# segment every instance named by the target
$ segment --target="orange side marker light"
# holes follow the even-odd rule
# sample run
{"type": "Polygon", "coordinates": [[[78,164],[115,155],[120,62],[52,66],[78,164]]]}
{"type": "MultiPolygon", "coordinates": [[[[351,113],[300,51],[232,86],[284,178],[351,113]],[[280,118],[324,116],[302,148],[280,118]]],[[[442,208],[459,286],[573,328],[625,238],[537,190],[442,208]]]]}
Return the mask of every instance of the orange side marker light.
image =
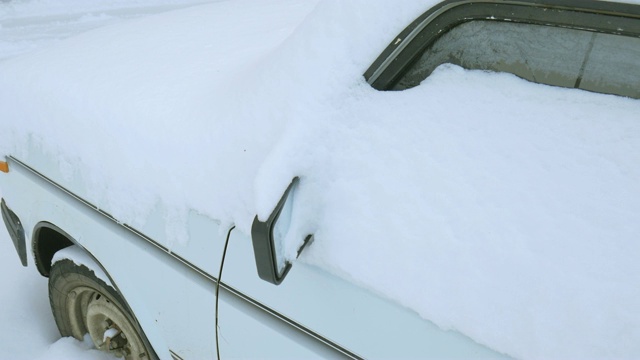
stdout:
{"type": "Polygon", "coordinates": [[[0,171],[6,173],[10,172],[9,171],[8,163],[6,162],[0,161],[0,171]]]}

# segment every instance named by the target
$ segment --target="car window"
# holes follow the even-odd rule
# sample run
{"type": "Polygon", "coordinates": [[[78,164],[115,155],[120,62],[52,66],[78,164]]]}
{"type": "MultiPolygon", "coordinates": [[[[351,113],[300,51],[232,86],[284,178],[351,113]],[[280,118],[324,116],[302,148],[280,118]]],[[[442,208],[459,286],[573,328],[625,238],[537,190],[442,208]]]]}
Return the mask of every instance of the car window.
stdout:
{"type": "Polygon", "coordinates": [[[640,61],[640,39],[635,37],[595,32],[564,27],[491,20],[475,20],[460,24],[441,36],[408,68],[391,89],[401,90],[417,86],[438,66],[445,63],[455,64],[466,68],[511,73],[533,82],[557,86],[582,89],[596,92],[640,98],[640,61]]]}

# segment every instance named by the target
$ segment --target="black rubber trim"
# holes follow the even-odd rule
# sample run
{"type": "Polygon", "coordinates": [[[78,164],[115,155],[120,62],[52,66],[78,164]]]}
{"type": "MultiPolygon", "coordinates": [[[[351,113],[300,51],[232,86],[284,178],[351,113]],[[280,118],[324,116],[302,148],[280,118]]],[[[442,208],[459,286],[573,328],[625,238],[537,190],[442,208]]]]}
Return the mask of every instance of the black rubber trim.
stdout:
{"type": "MultiPolygon", "coordinates": [[[[218,285],[218,279],[204,271],[150,238],[139,231],[129,226],[118,221],[110,215],[89,202],[76,195],[18,159],[14,157],[9,158],[20,166],[32,173],[60,191],[78,201],[128,231],[134,234],[139,238],[153,245],[156,249],[165,253],[182,264],[205,280],[211,282],[217,287],[218,285]]],[[[266,313],[287,324],[307,335],[310,336],[342,354],[354,359],[361,359],[363,358],[351,352],[345,348],[318,334],[313,331],[278,312],[262,304],[258,301],[236,290],[232,287],[220,281],[219,287],[229,293],[262,310],[266,313]]],[[[172,356],[178,356],[173,352],[171,352],[172,356]]],[[[74,239],[70,239],[72,242],[77,243],[74,239]]],[[[229,234],[234,230],[229,229],[229,234]]],[[[116,287],[116,285],[112,280],[112,284],[116,287]]],[[[104,269],[107,274],[109,273],[104,269]]]]}
{"type": "Polygon", "coordinates": [[[371,86],[379,90],[390,90],[417,58],[441,36],[452,28],[462,23],[475,20],[505,21],[562,27],[636,37],[640,37],[640,5],[588,0],[541,0],[519,1],[481,0],[477,1],[467,0],[449,0],[441,3],[421,15],[396,37],[366,71],[364,76],[371,86]]]}
{"type": "MultiPolygon", "coordinates": [[[[32,234],[32,251],[37,269],[42,276],[48,277],[51,269],[51,261],[56,252],[61,250],[69,246],[76,245],[80,247],[75,240],[66,232],[55,225],[47,221],[41,221],[35,225],[32,234]],[[41,243],[44,239],[41,235],[41,233],[48,230],[58,235],[63,239],[56,239],[61,241],[60,246],[46,246],[41,243]]],[[[98,261],[85,248],[85,252],[89,253],[96,263],[98,261]]]]}
{"type": "Polygon", "coordinates": [[[8,207],[3,197],[0,204],[2,215],[2,217],[20,260],[22,265],[26,267],[27,265],[26,236],[21,222],[17,215],[12,211],[8,207]]]}

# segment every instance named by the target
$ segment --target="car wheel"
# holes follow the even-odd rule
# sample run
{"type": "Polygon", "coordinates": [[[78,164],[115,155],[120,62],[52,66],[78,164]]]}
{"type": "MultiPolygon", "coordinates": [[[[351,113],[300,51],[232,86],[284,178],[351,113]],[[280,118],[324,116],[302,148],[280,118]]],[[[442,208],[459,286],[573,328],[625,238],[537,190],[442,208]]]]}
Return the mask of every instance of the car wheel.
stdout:
{"type": "Polygon", "coordinates": [[[148,359],[153,358],[152,353],[144,340],[144,336],[133,317],[124,305],[124,301],[114,288],[95,276],[94,272],[84,265],[79,265],[68,259],[64,259],[54,263],[51,269],[49,280],[49,297],[54,318],[62,336],[73,336],[80,341],[88,333],[97,349],[110,353],[120,358],[131,359],[148,359]]]}

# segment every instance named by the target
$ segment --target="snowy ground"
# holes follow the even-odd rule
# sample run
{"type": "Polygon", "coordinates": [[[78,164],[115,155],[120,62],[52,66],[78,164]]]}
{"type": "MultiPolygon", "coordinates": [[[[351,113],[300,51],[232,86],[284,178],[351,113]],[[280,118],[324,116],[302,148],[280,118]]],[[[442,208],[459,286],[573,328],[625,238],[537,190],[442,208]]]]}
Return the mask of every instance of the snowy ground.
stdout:
{"type": "Polygon", "coordinates": [[[8,58],[37,49],[73,35],[95,28],[112,24],[128,19],[161,12],[210,1],[204,0],[136,0],[132,1],[116,0],[83,1],[79,0],[64,0],[60,1],[48,0],[7,0],[0,2],[0,60],[8,58]]]}
{"type": "Polygon", "coordinates": [[[0,359],[31,359],[43,354],[51,344],[57,340],[59,336],[52,316],[49,309],[47,293],[47,282],[32,268],[23,268],[20,263],[7,232],[3,228],[0,232],[0,265],[3,276],[0,277],[0,282],[2,289],[2,305],[3,311],[0,312],[0,332],[1,336],[0,359]]]}
{"type": "MultiPolygon", "coordinates": [[[[1,224],[0,235],[0,287],[0,306],[0,359],[108,359],[106,355],[91,349],[92,345],[88,342],[80,342],[69,338],[61,339],[50,310],[47,291],[47,279],[40,276],[30,260],[30,268],[23,268],[4,226],[1,224]]],[[[39,49],[78,33],[113,24],[129,19],[179,8],[205,2],[205,0],[45,0],[15,0],[0,2],[0,61],[39,49]]]]}
{"type": "Polygon", "coordinates": [[[61,339],[49,307],[47,291],[47,279],[40,276],[34,267],[23,268],[20,263],[7,232],[3,228],[0,232],[0,270],[3,275],[0,278],[0,286],[2,290],[2,298],[1,302],[3,311],[0,311],[0,359],[13,359],[17,360],[28,359],[108,359],[108,356],[91,349],[92,345],[88,342],[80,342],[70,338],[61,339]]]}

